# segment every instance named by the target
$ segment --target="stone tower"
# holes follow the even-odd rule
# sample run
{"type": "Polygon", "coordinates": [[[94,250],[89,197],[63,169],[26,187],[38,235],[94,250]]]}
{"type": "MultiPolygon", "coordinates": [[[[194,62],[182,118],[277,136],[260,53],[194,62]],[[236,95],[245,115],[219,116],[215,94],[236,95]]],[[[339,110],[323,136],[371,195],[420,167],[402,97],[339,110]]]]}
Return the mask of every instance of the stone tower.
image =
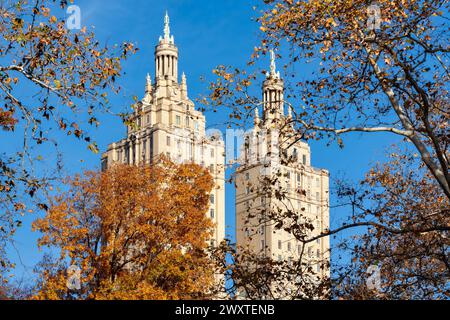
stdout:
{"type": "Polygon", "coordinates": [[[170,31],[169,17],[166,12],[164,24],[164,35],[160,38],[155,50],[155,76],[153,84],[151,77],[147,74],[144,98],[134,106],[134,112],[127,127],[127,137],[108,146],[107,150],[102,156],[102,169],[106,168],[114,163],[121,163],[133,165],[146,164],[151,164],[158,155],[165,154],[176,163],[193,162],[208,168],[214,179],[215,184],[210,197],[210,207],[207,214],[215,224],[215,232],[210,244],[215,245],[224,240],[225,230],[225,199],[224,144],[220,136],[216,135],[207,136],[205,129],[205,116],[199,111],[195,109],[195,105],[188,97],[187,79],[183,72],[181,79],[178,83],[178,49],[175,44],[174,38],[170,31]]]}
{"type": "Polygon", "coordinates": [[[309,145],[295,136],[295,131],[290,122],[292,118],[291,111],[285,116],[284,83],[276,69],[274,52],[271,50],[271,67],[262,86],[262,118],[259,117],[259,110],[255,109],[254,126],[247,135],[241,155],[241,162],[236,173],[236,228],[237,246],[249,250],[262,257],[270,257],[274,260],[283,261],[298,261],[302,256],[302,261],[309,261],[316,276],[323,278],[329,277],[329,270],[319,266],[329,260],[329,238],[324,238],[305,245],[295,239],[293,235],[283,230],[278,230],[273,222],[267,216],[269,212],[293,211],[298,222],[309,220],[314,226],[311,236],[317,235],[329,228],[329,175],[326,170],[314,168],[311,164],[311,153],[309,145]],[[266,177],[272,178],[278,174],[279,177],[271,192],[267,191],[266,177]],[[280,199],[275,196],[275,192],[284,194],[286,198],[280,199]]]}

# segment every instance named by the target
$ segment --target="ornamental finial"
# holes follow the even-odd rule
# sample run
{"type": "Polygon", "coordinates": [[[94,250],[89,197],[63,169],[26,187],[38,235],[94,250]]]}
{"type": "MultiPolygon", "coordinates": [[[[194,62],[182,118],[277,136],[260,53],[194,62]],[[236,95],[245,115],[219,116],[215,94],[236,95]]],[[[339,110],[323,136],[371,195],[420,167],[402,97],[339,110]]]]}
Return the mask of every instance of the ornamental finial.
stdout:
{"type": "Polygon", "coordinates": [[[255,108],[254,113],[254,124],[255,126],[259,126],[260,122],[259,112],[258,108],[255,108]]]}
{"type": "Polygon", "coordinates": [[[270,77],[279,79],[280,77],[279,71],[278,73],[276,70],[276,66],[275,53],[273,49],[271,49],[270,52],[270,61],[271,59],[270,68],[270,77]]]}
{"type": "Polygon", "coordinates": [[[151,92],[152,90],[152,85],[151,78],[149,73],[147,73],[146,80],[146,90],[147,92],[151,92]]]}
{"type": "Polygon", "coordinates": [[[166,12],[164,22],[165,22],[164,31],[164,39],[168,41],[170,38],[170,20],[167,10],[166,12]]]}
{"type": "Polygon", "coordinates": [[[164,37],[160,37],[160,42],[163,41],[166,43],[174,44],[174,37],[170,35],[170,20],[167,10],[165,15],[164,22],[164,37]]]}

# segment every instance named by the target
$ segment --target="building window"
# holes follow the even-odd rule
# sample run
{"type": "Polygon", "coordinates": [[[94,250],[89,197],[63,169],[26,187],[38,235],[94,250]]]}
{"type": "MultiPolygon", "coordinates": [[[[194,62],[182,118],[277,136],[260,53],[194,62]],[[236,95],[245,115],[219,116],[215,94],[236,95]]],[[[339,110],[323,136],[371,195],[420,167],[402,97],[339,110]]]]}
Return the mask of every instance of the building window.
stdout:
{"type": "Polygon", "coordinates": [[[248,180],[250,179],[250,173],[247,172],[245,175],[245,179],[248,180]]]}
{"type": "Polygon", "coordinates": [[[300,184],[301,182],[301,174],[299,173],[297,173],[297,183],[300,184]]]}
{"type": "Polygon", "coordinates": [[[167,146],[170,146],[171,144],[171,140],[169,136],[166,137],[166,142],[167,146]]]}
{"type": "Polygon", "coordinates": [[[209,169],[210,173],[214,173],[214,166],[215,165],[211,164],[209,169]]]}
{"type": "Polygon", "coordinates": [[[316,254],[317,258],[320,258],[320,251],[321,250],[317,249],[316,254]]]}
{"type": "Polygon", "coordinates": [[[102,171],[106,171],[108,166],[107,158],[104,158],[101,163],[101,167],[102,171]]]}
{"type": "Polygon", "coordinates": [[[215,197],[212,193],[210,196],[210,200],[211,204],[214,204],[215,202],[215,197]]]}
{"type": "Polygon", "coordinates": [[[282,262],[282,256],[280,255],[278,255],[278,262],[282,262]]]}
{"type": "Polygon", "coordinates": [[[320,182],[319,178],[316,178],[316,187],[320,187],[320,182]]]}
{"type": "Polygon", "coordinates": [[[215,150],[213,149],[211,149],[211,158],[214,158],[215,156],[215,150]]]}
{"type": "Polygon", "coordinates": [[[199,131],[199,125],[197,121],[195,121],[194,124],[194,129],[195,131],[199,131]]]}
{"type": "Polygon", "coordinates": [[[260,243],[261,246],[261,250],[264,250],[265,248],[265,241],[263,240],[262,239],[260,243]]]}
{"type": "Polygon", "coordinates": [[[287,246],[289,253],[291,250],[291,242],[288,242],[287,246]]]}
{"type": "Polygon", "coordinates": [[[186,118],[186,127],[189,127],[190,125],[190,119],[188,115],[186,118]]]}
{"type": "Polygon", "coordinates": [[[176,117],[176,125],[180,126],[181,124],[181,118],[178,114],[176,117]]]}
{"type": "Polygon", "coordinates": [[[147,146],[147,141],[148,140],[144,139],[143,144],[143,155],[142,155],[144,163],[146,162],[147,146]]]}
{"type": "Polygon", "coordinates": [[[320,193],[318,192],[316,192],[316,201],[320,201],[320,193]]]}
{"type": "Polygon", "coordinates": [[[247,195],[250,194],[250,187],[246,187],[246,193],[247,195]]]}
{"type": "Polygon", "coordinates": [[[188,148],[189,158],[192,162],[194,158],[193,157],[193,147],[192,143],[189,143],[188,148]]]}
{"type": "Polygon", "coordinates": [[[313,252],[312,254],[312,249],[310,246],[307,251],[308,253],[308,257],[311,258],[312,258],[313,252]]]}
{"type": "Polygon", "coordinates": [[[303,162],[303,165],[306,165],[307,160],[306,155],[303,155],[303,160],[302,158],[303,162]]]}
{"type": "Polygon", "coordinates": [[[282,241],[280,240],[278,240],[278,249],[281,250],[282,248],[282,241]]]}
{"type": "Polygon", "coordinates": [[[263,235],[264,235],[265,231],[265,226],[260,226],[260,234],[263,235]]]}
{"type": "Polygon", "coordinates": [[[294,148],[293,151],[293,160],[296,161],[298,160],[298,152],[296,148],[294,148]]]}
{"type": "Polygon", "coordinates": [[[299,244],[297,250],[298,248],[298,255],[301,255],[302,253],[302,246],[300,245],[299,244]]]}
{"type": "Polygon", "coordinates": [[[211,219],[215,219],[215,212],[213,208],[211,208],[210,211],[210,215],[211,219]]]}

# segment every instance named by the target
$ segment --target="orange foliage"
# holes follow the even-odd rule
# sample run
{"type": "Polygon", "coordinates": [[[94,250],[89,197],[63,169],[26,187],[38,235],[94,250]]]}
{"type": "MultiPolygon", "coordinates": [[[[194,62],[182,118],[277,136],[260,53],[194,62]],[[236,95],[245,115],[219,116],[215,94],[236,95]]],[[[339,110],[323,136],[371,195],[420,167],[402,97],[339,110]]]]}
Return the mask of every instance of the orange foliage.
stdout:
{"type": "Polygon", "coordinates": [[[38,246],[56,247],[60,249],[59,260],[47,263],[41,272],[40,287],[35,299],[188,299],[205,298],[205,291],[214,282],[213,271],[206,253],[207,239],[211,236],[212,224],[205,214],[209,203],[209,194],[213,185],[212,179],[208,172],[199,166],[192,164],[177,165],[163,158],[157,165],[140,167],[123,165],[117,165],[102,173],[86,172],[84,176],[77,176],[68,180],[69,190],[53,199],[46,217],[35,222],[34,229],[43,233],[38,246]],[[69,291],[67,284],[68,276],[67,269],[69,265],[74,265],[81,269],[81,290],[69,291]]]}

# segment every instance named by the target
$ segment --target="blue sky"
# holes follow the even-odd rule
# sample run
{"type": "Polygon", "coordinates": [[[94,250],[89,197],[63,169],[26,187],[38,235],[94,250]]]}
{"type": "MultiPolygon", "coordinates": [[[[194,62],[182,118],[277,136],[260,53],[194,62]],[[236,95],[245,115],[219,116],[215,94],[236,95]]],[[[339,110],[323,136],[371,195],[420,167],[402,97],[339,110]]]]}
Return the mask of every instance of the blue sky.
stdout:
{"type": "MultiPolygon", "coordinates": [[[[117,0],[85,0],[74,2],[81,8],[82,25],[95,26],[95,31],[99,40],[110,45],[127,41],[136,43],[140,51],[123,65],[126,75],[119,80],[124,91],[110,100],[114,112],[124,111],[130,104],[132,95],[143,97],[146,73],[154,74],[154,63],[153,59],[154,47],[163,31],[163,16],[168,9],[171,20],[171,30],[180,51],[179,70],[187,75],[190,98],[194,99],[200,95],[207,93],[207,85],[200,78],[213,79],[212,71],[218,64],[244,67],[258,40],[259,27],[254,20],[258,13],[251,8],[256,1],[228,0],[219,1],[203,0],[139,0],[135,1],[117,0]]],[[[344,150],[334,145],[328,147],[323,142],[311,142],[313,166],[329,169],[332,178],[345,175],[348,179],[359,180],[374,162],[383,158],[386,148],[395,141],[392,136],[384,134],[356,134],[346,137],[344,150]]],[[[19,229],[16,238],[15,248],[9,248],[10,253],[17,264],[16,279],[32,277],[32,269],[42,256],[36,246],[37,234],[31,232],[30,221],[37,216],[33,214],[26,219],[23,227],[19,229]]],[[[99,155],[92,154],[83,143],[57,133],[53,135],[61,140],[60,149],[64,155],[65,173],[69,174],[99,167],[99,155]]],[[[103,152],[109,143],[122,139],[126,131],[119,118],[105,114],[100,118],[102,126],[90,132],[103,152]]],[[[226,193],[226,212],[227,234],[234,235],[234,191],[232,185],[228,185],[226,193]]],[[[220,122],[228,115],[228,109],[215,113],[206,113],[208,127],[220,122]]],[[[331,215],[331,227],[336,226],[345,219],[346,212],[332,210],[331,215]]],[[[0,151],[9,150],[19,144],[21,140],[11,136],[8,142],[2,143],[0,151]]],[[[311,66],[298,66],[298,74],[310,71],[311,66]]],[[[51,148],[36,151],[50,157],[51,148]]],[[[1,133],[2,142],[6,133],[1,133]]]]}

